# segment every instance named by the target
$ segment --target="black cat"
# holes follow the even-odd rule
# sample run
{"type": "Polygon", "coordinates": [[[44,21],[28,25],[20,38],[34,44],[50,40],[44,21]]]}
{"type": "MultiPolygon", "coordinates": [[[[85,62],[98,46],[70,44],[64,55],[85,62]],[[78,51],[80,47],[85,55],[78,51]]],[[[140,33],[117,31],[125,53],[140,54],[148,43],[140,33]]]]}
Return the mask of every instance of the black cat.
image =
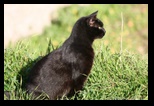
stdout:
{"type": "Polygon", "coordinates": [[[26,88],[28,92],[32,92],[35,94],[33,95],[38,95],[44,92],[48,95],[51,100],[54,100],[64,95],[73,95],[75,91],[81,90],[87,77],[89,74],[92,67],[94,55],[94,52],[92,46],[94,39],[98,38],[102,38],[105,34],[106,31],[103,27],[103,23],[98,19],[96,17],[98,10],[90,15],[85,17],[81,17],[75,24],[72,30],[70,37],[65,41],[61,47],[56,50],[53,51],[44,57],[39,61],[38,61],[32,69],[28,80],[26,84],[26,88]]]}

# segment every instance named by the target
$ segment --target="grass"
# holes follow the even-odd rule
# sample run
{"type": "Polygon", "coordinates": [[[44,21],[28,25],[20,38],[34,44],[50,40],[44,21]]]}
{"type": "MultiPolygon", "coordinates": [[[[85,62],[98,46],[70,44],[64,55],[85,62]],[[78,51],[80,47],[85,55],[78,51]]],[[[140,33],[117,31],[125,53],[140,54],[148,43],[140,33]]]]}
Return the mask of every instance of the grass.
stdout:
{"type": "MultiPolygon", "coordinates": [[[[103,39],[95,41],[93,45],[95,53],[95,57],[93,66],[90,74],[84,87],[82,91],[79,92],[77,96],[76,95],[71,98],[64,97],[60,100],[74,100],[75,97],[79,100],[142,100],[148,100],[148,62],[147,53],[146,42],[145,42],[148,37],[146,26],[147,26],[146,19],[147,15],[146,10],[146,5],[91,5],[92,9],[87,7],[82,7],[74,5],[59,10],[57,19],[51,21],[52,25],[45,28],[43,33],[38,36],[33,36],[20,41],[14,45],[10,45],[4,52],[4,91],[11,91],[11,96],[10,100],[31,100],[33,99],[30,94],[26,94],[22,87],[25,83],[25,81],[30,70],[37,61],[49,52],[50,52],[57,47],[59,47],[65,39],[69,36],[72,26],[77,19],[82,16],[89,14],[95,10],[99,10],[98,16],[104,23],[107,31],[106,35],[103,39]],[[123,7],[125,7],[125,12],[123,12],[123,23],[124,27],[121,31],[121,13],[123,7]],[[144,48],[142,52],[138,51],[138,49],[141,45],[144,48]],[[141,36],[130,36],[136,34],[141,36]],[[122,37],[122,44],[120,43],[122,37]],[[119,34],[122,32],[122,35],[119,34]]],[[[8,99],[4,94],[4,99],[7,100],[8,99]]],[[[39,97],[36,99],[44,99],[39,97]]]]}
{"type": "MultiPolygon", "coordinates": [[[[103,43],[100,45],[100,49],[101,50],[97,51],[97,47],[94,47],[96,51],[94,64],[89,77],[85,85],[83,90],[81,91],[77,97],[78,100],[103,100],[110,99],[108,100],[119,99],[124,99],[128,100],[137,99],[147,99],[148,95],[148,67],[147,58],[142,57],[142,59],[140,55],[130,53],[126,51],[121,54],[119,53],[112,54],[108,46],[106,47],[103,43]],[[121,56],[121,60],[120,62],[120,58],[121,56]]],[[[22,84],[26,80],[27,76],[26,76],[30,69],[34,64],[36,62],[36,58],[34,57],[37,57],[35,53],[30,53],[29,49],[24,45],[20,43],[18,43],[15,49],[7,49],[4,56],[5,60],[4,61],[5,65],[4,74],[4,89],[8,91],[12,91],[17,91],[19,95],[16,95],[12,92],[12,98],[10,99],[17,100],[27,100],[32,99],[30,95],[26,94],[24,90],[22,90],[22,84]]],[[[52,48],[50,45],[49,47],[52,52],[52,48]]],[[[71,100],[75,98],[73,97],[72,96],[71,100]]],[[[5,99],[7,99],[6,96],[5,99]]]]}

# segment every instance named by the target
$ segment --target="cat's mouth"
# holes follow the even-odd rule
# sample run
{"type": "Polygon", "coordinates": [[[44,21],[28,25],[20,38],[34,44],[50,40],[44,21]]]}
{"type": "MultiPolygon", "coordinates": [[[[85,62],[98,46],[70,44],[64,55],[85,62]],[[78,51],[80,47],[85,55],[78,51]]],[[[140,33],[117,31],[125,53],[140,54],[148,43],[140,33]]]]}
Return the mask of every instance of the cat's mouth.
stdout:
{"type": "Polygon", "coordinates": [[[98,29],[103,31],[105,35],[106,31],[103,27],[98,27],[98,29]]]}
{"type": "Polygon", "coordinates": [[[106,30],[102,27],[104,26],[100,26],[98,25],[94,27],[96,28],[102,32],[101,35],[104,36],[106,32],[106,30]]]}
{"type": "Polygon", "coordinates": [[[99,36],[96,37],[101,38],[105,35],[106,31],[103,26],[104,25],[96,24],[94,27],[98,29],[100,32],[99,36]]]}

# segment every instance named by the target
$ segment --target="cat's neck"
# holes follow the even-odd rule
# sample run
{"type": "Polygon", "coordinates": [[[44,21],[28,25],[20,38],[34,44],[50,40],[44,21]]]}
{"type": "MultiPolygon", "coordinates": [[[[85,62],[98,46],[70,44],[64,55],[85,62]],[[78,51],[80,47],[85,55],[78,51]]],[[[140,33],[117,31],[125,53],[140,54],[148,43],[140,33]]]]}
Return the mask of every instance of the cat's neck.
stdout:
{"type": "Polygon", "coordinates": [[[85,46],[92,47],[92,44],[94,40],[92,39],[88,39],[84,33],[74,33],[72,32],[71,36],[68,38],[66,42],[72,43],[79,44],[82,46],[82,45],[85,46]]]}

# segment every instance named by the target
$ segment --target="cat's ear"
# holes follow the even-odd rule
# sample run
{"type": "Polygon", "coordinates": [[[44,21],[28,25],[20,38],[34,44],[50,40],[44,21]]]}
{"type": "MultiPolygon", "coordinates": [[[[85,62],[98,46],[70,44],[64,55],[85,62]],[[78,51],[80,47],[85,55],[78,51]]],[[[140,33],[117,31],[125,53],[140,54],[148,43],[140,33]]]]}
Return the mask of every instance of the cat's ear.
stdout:
{"type": "Polygon", "coordinates": [[[89,15],[90,18],[96,18],[98,11],[97,9],[97,11],[89,15]]]}
{"type": "Polygon", "coordinates": [[[89,15],[87,21],[88,25],[93,26],[93,25],[95,22],[97,15],[97,13],[98,11],[95,12],[89,15]]]}

